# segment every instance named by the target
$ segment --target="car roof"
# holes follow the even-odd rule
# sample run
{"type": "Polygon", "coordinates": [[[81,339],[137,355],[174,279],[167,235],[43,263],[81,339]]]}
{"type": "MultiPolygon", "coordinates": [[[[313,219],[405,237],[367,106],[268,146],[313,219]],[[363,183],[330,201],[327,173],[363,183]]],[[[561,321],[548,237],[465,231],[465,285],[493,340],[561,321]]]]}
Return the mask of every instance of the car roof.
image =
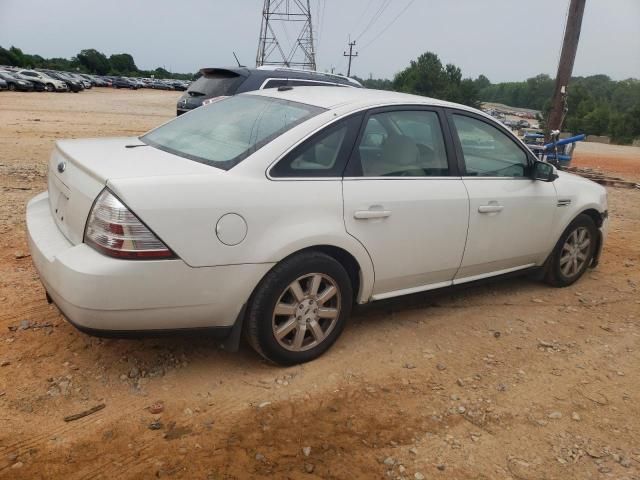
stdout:
{"type": "Polygon", "coordinates": [[[422,105],[453,108],[470,111],[489,117],[479,110],[467,106],[433,98],[391,91],[367,89],[363,88],[349,88],[330,86],[316,86],[306,87],[291,87],[275,89],[269,89],[247,92],[245,94],[265,96],[279,98],[329,109],[352,106],[356,109],[361,107],[400,104],[422,105]]]}

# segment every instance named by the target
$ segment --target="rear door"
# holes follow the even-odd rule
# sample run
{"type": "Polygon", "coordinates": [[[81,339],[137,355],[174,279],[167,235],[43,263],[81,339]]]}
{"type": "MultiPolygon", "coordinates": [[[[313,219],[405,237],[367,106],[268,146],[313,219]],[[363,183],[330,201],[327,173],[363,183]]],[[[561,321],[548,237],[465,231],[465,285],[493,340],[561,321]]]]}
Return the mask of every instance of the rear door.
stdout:
{"type": "Polygon", "coordinates": [[[449,118],[460,163],[463,181],[469,194],[470,202],[469,232],[463,261],[454,283],[459,283],[540,264],[548,253],[548,238],[557,206],[557,195],[553,183],[533,180],[530,173],[533,161],[532,155],[508,132],[489,119],[468,112],[450,111],[449,118]]]}
{"type": "Polygon", "coordinates": [[[410,106],[397,106],[372,110],[367,114],[343,179],[344,219],[347,231],[364,245],[373,261],[375,273],[373,299],[377,299],[450,285],[459,267],[463,255],[468,223],[468,197],[455,163],[444,114],[442,110],[410,106]]]}

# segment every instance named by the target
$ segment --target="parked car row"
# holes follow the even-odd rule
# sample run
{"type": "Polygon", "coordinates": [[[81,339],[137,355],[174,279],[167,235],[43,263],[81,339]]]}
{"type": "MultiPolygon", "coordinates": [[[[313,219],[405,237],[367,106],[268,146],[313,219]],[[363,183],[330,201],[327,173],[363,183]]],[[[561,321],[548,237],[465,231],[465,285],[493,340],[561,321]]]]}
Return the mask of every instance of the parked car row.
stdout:
{"type": "Polygon", "coordinates": [[[44,69],[24,69],[7,66],[0,66],[0,90],[27,91],[72,92],[76,93],[94,87],[106,87],[135,89],[144,88],[183,91],[187,89],[190,82],[182,80],[166,79],[139,78],[116,76],[104,76],[44,69]]]}
{"type": "Polygon", "coordinates": [[[139,78],[131,77],[115,77],[109,76],[104,78],[111,80],[113,88],[128,88],[132,89],[145,88],[168,90],[185,91],[191,82],[183,80],[165,79],[139,78]]]}

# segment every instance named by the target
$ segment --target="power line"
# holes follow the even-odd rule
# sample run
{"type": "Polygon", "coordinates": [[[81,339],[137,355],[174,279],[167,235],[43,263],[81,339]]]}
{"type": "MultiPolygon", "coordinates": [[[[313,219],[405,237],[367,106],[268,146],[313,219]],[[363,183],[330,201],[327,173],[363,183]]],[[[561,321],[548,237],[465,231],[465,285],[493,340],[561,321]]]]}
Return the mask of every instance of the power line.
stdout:
{"type": "Polygon", "coordinates": [[[355,38],[356,41],[360,39],[377,21],[384,12],[391,2],[391,0],[383,0],[378,10],[374,14],[369,22],[362,32],[355,38]]]}
{"type": "Polygon", "coordinates": [[[396,17],[394,17],[392,21],[388,24],[369,42],[363,47],[360,49],[362,50],[366,48],[373,43],[389,29],[398,19],[401,15],[405,13],[408,9],[415,1],[416,0],[410,0],[408,4],[400,12],[396,17]]]}
{"type": "Polygon", "coordinates": [[[365,7],[361,14],[357,16],[357,21],[354,25],[353,27],[355,27],[350,31],[356,31],[356,27],[359,31],[359,28],[364,22],[370,9],[374,3],[372,0],[367,0],[366,3],[365,7]]]}

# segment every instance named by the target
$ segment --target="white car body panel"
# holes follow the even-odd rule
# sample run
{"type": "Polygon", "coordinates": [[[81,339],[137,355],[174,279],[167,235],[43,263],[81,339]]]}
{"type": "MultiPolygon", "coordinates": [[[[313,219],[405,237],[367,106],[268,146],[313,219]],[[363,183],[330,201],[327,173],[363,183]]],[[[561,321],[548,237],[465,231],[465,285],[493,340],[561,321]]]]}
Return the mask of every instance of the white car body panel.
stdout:
{"type": "MultiPolygon", "coordinates": [[[[313,247],[330,247],[342,250],[354,257],[359,269],[358,303],[457,284],[543,264],[564,229],[580,213],[591,209],[606,218],[606,190],[595,183],[561,172],[553,183],[525,179],[450,177],[401,177],[381,179],[349,178],[272,178],[268,171],[285,155],[316,132],[354,112],[381,106],[404,105],[425,105],[466,110],[496,122],[473,109],[437,100],[391,92],[329,87],[298,87],[287,91],[265,90],[242,95],[275,96],[329,109],[283,133],[227,172],[147,146],[125,148],[142,143],[136,138],[58,141],[49,163],[49,193],[37,196],[28,204],[27,219],[30,249],[41,280],[55,302],[73,322],[85,328],[112,330],[144,330],[233,325],[260,280],[276,264],[291,254],[313,247]],[[143,223],[177,255],[178,259],[142,261],[106,257],[83,242],[85,224],[96,196],[107,186],[143,223]],[[215,231],[220,217],[235,213],[246,222],[246,233],[236,245],[224,244],[215,231]],[[503,207],[499,212],[478,213],[478,209],[494,202],[503,207]],[[376,210],[388,210],[391,214],[376,218],[376,210]],[[61,174],[57,170],[60,163],[66,164],[61,174]]],[[[606,219],[601,229],[606,234],[606,219]]]]}
{"type": "MultiPolygon", "coordinates": [[[[558,203],[562,202],[564,206],[558,207],[549,239],[548,248],[553,248],[553,238],[557,239],[560,235],[577,215],[582,212],[589,210],[593,210],[599,212],[604,212],[608,211],[608,202],[606,189],[602,186],[583,177],[566,172],[560,171],[558,173],[559,178],[553,183],[558,193],[558,203]]],[[[603,235],[603,240],[606,239],[608,222],[608,217],[601,228],[603,235]]]]}
{"type": "Polygon", "coordinates": [[[100,330],[108,326],[107,330],[158,330],[180,328],[224,327],[233,325],[245,301],[237,301],[243,297],[248,298],[254,286],[273,265],[269,264],[250,264],[204,268],[191,268],[181,260],[133,262],[106,257],[83,243],[74,245],[62,235],[49,213],[49,200],[46,192],[33,198],[27,206],[27,225],[30,248],[36,268],[49,295],[74,324],[82,328],[100,330]]]}
{"type": "Polygon", "coordinates": [[[456,280],[502,270],[541,264],[549,253],[548,238],[556,214],[557,194],[553,183],[520,178],[464,177],[463,181],[470,197],[470,207],[469,228],[464,256],[460,269],[456,276],[456,280]],[[480,211],[488,208],[497,211],[480,211]]]}
{"type": "Polygon", "coordinates": [[[459,268],[464,250],[467,232],[469,200],[461,178],[410,178],[384,179],[346,178],[344,182],[344,219],[347,231],[361,242],[372,257],[376,275],[373,295],[377,296],[391,292],[435,284],[442,286],[450,284],[459,268]]]}
{"type": "Polygon", "coordinates": [[[63,233],[74,245],[82,241],[86,219],[95,198],[104,187],[107,179],[115,179],[124,174],[129,178],[188,175],[193,174],[215,176],[220,174],[219,170],[148,147],[126,148],[125,145],[141,145],[140,141],[134,137],[70,140],[58,141],[49,161],[48,176],[48,189],[51,199],[52,214],[56,217],[56,222],[63,233]],[[57,170],[60,164],[65,165],[62,173],[57,170]]]}

